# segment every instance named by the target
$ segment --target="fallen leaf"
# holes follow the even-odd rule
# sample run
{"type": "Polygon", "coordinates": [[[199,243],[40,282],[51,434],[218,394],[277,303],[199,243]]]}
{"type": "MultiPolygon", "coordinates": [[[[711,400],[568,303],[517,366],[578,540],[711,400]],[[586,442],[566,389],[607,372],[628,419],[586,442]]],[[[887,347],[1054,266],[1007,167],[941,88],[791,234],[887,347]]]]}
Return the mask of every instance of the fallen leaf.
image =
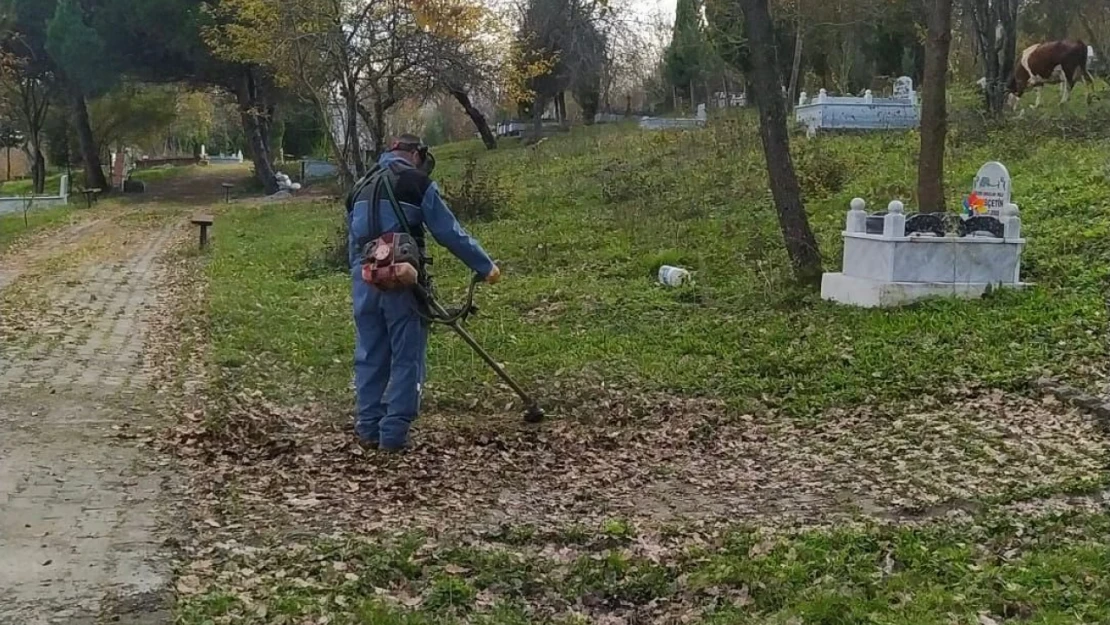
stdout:
{"type": "Polygon", "coordinates": [[[198,594],[200,585],[200,580],[195,576],[189,574],[178,579],[175,586],[179,593],[186,596],[198,594]]]}

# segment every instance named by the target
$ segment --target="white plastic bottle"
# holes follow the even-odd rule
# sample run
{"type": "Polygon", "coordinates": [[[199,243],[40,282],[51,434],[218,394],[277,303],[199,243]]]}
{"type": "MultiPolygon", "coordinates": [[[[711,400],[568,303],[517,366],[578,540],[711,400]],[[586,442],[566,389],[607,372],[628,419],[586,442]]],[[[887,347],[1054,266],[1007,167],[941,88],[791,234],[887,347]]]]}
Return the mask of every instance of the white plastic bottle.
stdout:
{"type": "Polygon", "coordinates": [[[683,268],[666,265],[664,265],[659,268],[658,277],[659,283],[670,287],[678,287],[687,283],[691,278],[689,271],[683,268]]]}

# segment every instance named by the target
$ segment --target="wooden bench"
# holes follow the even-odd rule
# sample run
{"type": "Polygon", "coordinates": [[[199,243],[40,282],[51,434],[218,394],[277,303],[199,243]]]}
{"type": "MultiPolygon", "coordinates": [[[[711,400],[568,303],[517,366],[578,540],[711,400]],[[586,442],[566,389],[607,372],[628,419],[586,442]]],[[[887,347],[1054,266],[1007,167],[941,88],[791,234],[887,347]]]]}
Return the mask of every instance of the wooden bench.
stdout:
{"type": "Polygon", "coordinates": [[[191,223],[200,227],[200,246],[202,249],[208,246],[208,228],[212,226],[214,222],[214,218],[210,215],[198,215],[192,218],[191,223]]]}
{"type": "Polygon", "coordinates": [[[101,191],[101,189],[97,188],[90,189],[86,189],[82,190],[86,200],[87,208],[91,208],[92,203],[98,202],[98,198],[101,191]]]}
{"type": "Polygon", "coordinates": [[[225,203],[230,203],[230,199],[231,191],[234,185],[230,183],[222,183],[221,187],[222,186],[225,192],[225,203]]]}

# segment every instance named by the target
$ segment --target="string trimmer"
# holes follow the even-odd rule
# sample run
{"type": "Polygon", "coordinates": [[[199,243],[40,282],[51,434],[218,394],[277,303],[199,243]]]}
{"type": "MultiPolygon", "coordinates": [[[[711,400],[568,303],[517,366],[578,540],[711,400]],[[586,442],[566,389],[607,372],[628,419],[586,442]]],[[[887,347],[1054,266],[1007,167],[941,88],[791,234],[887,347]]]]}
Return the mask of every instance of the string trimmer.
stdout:
{"type": "Polygon", "coordinates": [[[529,423],[538,423],[544,419],[545,413],[534,398],[525,391],[491,356],[461,324],[468,318],[477,314],[478,310],[473,302],[477,285],[483,281],[481,276],[475,275],[469,286],[466,301],[462,307],[449,310],[440,305],[426,288],[420,284],[414,285],[414,291],[428,309],[430,315],[420,314],[430,322],[448,326],[468,344],[522,400],[525,406],[524,420],[529,423]]]}

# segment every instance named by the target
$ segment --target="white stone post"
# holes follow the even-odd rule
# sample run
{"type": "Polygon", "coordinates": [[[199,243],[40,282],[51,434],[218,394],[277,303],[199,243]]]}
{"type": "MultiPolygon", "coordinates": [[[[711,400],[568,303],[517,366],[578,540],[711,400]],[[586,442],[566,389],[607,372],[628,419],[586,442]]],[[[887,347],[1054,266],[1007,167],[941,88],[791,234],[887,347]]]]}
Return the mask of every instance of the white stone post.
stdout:
{"type": "Polygon", "coordinates": [[[60,189],[59,194],[63,200],[67,200],[69,193],[69,175],[62,175],[60,179],[60,189]]]}
{"type": "Polygon", "coordinates": [[[798,106],[803,106],[806,104],[807,98],[807,94],[805,91],[801,91],[799,97],[798,106]]]}
{"type": "Polygon", "coordinates": [[[827,102],[827,93],[826,89],[822,88],[819,92],[818,97],[818,103],[822,104],[827,102]]]}
{"type": "Polygon", "coordinates": [[[873,94],[871,90],[867,89],[864,94],[864,102],[869,105],[873,104],[873,94]]]}
{"type": "Polygon", "coordinates": [[[1004,227],[1004,240],[1021,239],[1021,223],[1019,207],[1013,203],[1007,203],[1002,210],[1002,219],[1004,227]]]}
{"type": "Polygon", "coordinates": [[[847,215],[846,231],[850,233],[861,233],[866,232],[866,221],[867,217],[866,208],[866,202],[861,198],[854,198],[850,204],[850,209],[847,215]]]}
{"type": "Polygon", "coordinates": [[[697,110],[697,114],[696,118],[698,121],[703,123],[707,121],[707,114],[706,105],[703,103],[698,105],[697,110]]]}
{"type": "Polygon", "coordinates": [[[902,202],[896,200],[889,203],[888,208],[888,212],[884,217],[884,223],[883,234],[884,238],[900,238],[905,236],[905,223],[904,206],[902,202]]]}

